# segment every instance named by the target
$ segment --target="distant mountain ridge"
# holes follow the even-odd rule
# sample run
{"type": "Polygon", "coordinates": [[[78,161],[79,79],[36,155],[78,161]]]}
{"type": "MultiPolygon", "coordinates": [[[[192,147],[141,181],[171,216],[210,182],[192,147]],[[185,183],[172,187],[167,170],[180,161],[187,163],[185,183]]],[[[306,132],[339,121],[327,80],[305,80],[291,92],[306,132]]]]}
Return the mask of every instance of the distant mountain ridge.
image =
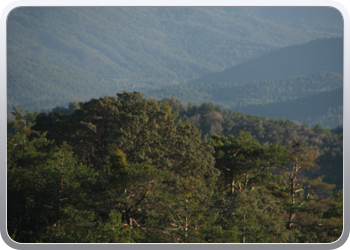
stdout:
{"type": "Polygon", "coordinates": [[[221,72],[207,74],[191,82],[190,84],[196,84],[201,83],[205,84],[212,83],[246,83],[252,81],[262,81],[274,79],[275,80],[299,76],[311,75],[323,71],[328,71],[343,74],[343,38],[331,38],[327,39],[319,39],[303,44],[290,46],[271,52],[249,61],[227,69],[221,72]]]}
{"type": "MultiPolygon", "coordinates": [[[[337,25],[335,28],[335,24],[343,23],[342,15],[340,13],[336,8],[330,7],[250,7],[232,8],[222,7],[224,8],[219,8],[220,11],[231,13],[239,13],[245,15],[254,16],[260,19],[271,22],[291,28],[302,30],[312,30],[322,32],[329,32],[339,36],[343,36],[343,25],[337,25]]],[[[219,10],[216,8],[217,12],[219,10]]]]}
{"type": "MultiPolygon", "coordinates": [[[[65,7],[56,8],[46,7],[35,7],[27,8],[23,7],[13,10],[8,17],[7,27],[8,33],[7,40],[8,48],[14,48],[57,65],[100,79],[104,79],[116,83],[125,83],[131,86],[138,84],[151,88],[155,86],[164,86],[177,83],[184,83],[209,72],[216,72],[220,71],[279,48],[307,42],[313,39],[337,36],[335,34],[310,30],[300,30],[291,28],[251,16],[234,13],[217,12],[210,9],[198,7],[65,7]]],[[[332,26],[336,31],[341,25],[341,21],[332,26]]]]}
{"type": "Polygon", "coordinates": [[[341,93],[343,85],[343,38],[329,38],[316,40],[300,45],[294,45],[271,52],[252,60],[238,65],[221,72],[208,74],[188,84],[168,87],[158,90],[150,91],[144,94],[161,98],[173,96],[187,103],[190,102],[198,104],[205,102],[213,102],[229,109],[238,110],[271,118],[283,116],[287,119],[293,119],[300,122],[307,122],[310,126],[319,123],[325,126],[335,127],[342,124],[342,104],[334,106],[332,98],[336,98],[342,103],[341,93]],[[298,116],[299,108],[309,110],[307,114],[298,116]],[[329,92],[339,88],[338,95],[329,92]],[[313,114],[309,107],[313,107],[318,111],[313,114]],[[316,95],[307,101],[306,96],[316,95]],[[258,106],[263,104],[270,104],[264,108],[258,106]],[[309,106],[303,108],[302,103],[309,106]]]}
{"type": "Polygon", "coordinates": [[[200,84],[184,85],[179,85],[148,92],[145,92],[145,95],[163,98],[172,96],[181,100],[186,103],[190,102],[198,104],[208,101],[220,104],[225,108],[234,109],[238,109],[246,105],[274,103],[281,101],[293,100],[298,98],[312,95],[318,93],[332,91],[343,86],[343,75],[331,72],[321,72],[317,74],[306,76],[295,77],[279,80],[272,80],[260,82],[253,81],[245,84],[227,83],[200,84]]]}
{"type": "Polygon", "coordinates": [[[293,120],[313,126],[317,124],[330,128],[343,127],[343,87],[334,90],[315,94],[310,96],[298,98],[298,99],[260,105],[249,105],[235,109],[247,114],[250,114],[278,119],[282,117],[286,119],[293,120]]]}
{"type": "Polygon", "coordinates": [[[7,65],[7,113],[13,112],[13,106],[16,106],[24,110],[35,111],[50,109],[56,106],[67,106],[70,101],[87,101],[94,97],[98,97],[108,95],[114,94],[123,90],[123,86],[114,84],[81,74],[80,72],[73,71],[48,62],[19,51],[8,49],[7,54],[8,58],[7,65]]]}
{"type": "MultiPolygon", "coordinates": [[[[161,7],[22,7],[12,11],[8,17],[7,30],[8,68],[7,96],[8,112],[12,111],[12,106],[17,106],[25,110],[35,111],[43,109],[51,109],[58,105],[66,105],[73,100],[81,101],[125,91],[141,91],[154,90],[166,86],[174,86],[188,92],[181,84],[195,79],[199,80],[213,76],[220,84],[232,83],[243,84],[254,81],[262,82],[266,78],[275,80],[314,74],[323,71],[342,73],[342,38],[336,38],[342,29],[342,21],[326,8],[318,9],[297,9],[281,8],[282,12],[292,14],[279,17],[276,9],[252,8],[161,7]],[[285,67],[297,61],[297,54],[292,49],[303,47],[306,51],[301,52],[301,58],[321,48],[322,53],[314,54],[307,60],[296,64],[296,69],[285,67]],[[299,22],[297,26],[290,25],[290,21],[299,22]],[[232,77],[232,69],[236,69],[236,76],[232,77]],[[200,77],[208,72],[222,72],[211,74],[200,77]],[[269,63],[260,58],[270,59],[269,63]],[[221,74],[228,77],[219,79],[221,74]],[[305,48],[311,44],[316,46],[309,48],[305,48]]],[[[191,99],[208,101],[215,94],[214,101],[227,98],[216,93],[206,93],[202,91],[200,96],[194,92],[185,94],[191,99]]],[[[286,99],[266,99],[263,103],[275,102],[299,96],[291,96],[286,99]]],[[[253,104],[248,100],[241,100],[238,106],[253,104]]]]}

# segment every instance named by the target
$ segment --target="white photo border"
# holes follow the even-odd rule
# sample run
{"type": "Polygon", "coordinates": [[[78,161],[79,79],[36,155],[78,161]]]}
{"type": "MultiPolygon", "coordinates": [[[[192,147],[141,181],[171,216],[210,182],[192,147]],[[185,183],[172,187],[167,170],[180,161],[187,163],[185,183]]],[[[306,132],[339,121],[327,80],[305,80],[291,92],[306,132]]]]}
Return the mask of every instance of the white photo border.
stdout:
{"type": "Polygon", "coordinates": [[[350,229],[350,191],[348,191],[350,184],[344,181],[350,178],[350,168],[347,168],[350,162],[350,130],[350,116],[349,111],[350,105],[350,101],[344,97],[350,96],[350,54],[349,50],[350,24],[349,13],[350,5],[347,0],[339,0],[335,1],[327,0],[285,0],[281,1],[275,0],[248,0],[244,1],[240,0],[218,0],[214,1],[210,0],[192,0],[188,1],[180,0],[175,1],[173,0],[164,1],[154,0],[133,0],[123,1],[101,0],[97,1],[89,0],[84,1],[80,0],[53,0],[49,1],[39,0],[21,0],[17,1],[9,0],[2,0],[0,4],[1,15],[0,28],[1,35],[0,46],[0,76],[1,82],[0,86],[1,102],[4,104],[0,105],[1,124],[0,155],[1,163],[0,174],[1,184],[0,195],[1,199],[0,206],[0,227],[2,239],[0,246],[1,249],[31,249],[36,250],[45,249],[60,249],[64,248],[73,249],[94,249],[98,248],[109,249],[180,249],[184,248],[199,249],[211,249],[214,247],[218,249],[261,249],[271,250],[283,248],[287,250],[296,248],[321,250],[326,249],[349,249],[350,243],[348,240],[350,229]],[[83,244],[79,243],[75,244],[65,243],[58,244],[48,243],[18,243],[12,240],[7,233],[6,218],[6,211],[7,165],[6,161],[7,141],[7,113],[6,109],[7,105],[7,87],[6,32],[6,23],[7,17],[12,10],[18,7],[31,7],[30,6],[45,7],[56,7],[119,6],[233,6],[237,6],[253,7],[262,6],[307,7],[332,7],[338,10],[342,14],[344,23],[344,68],[343,75],[344,79],[343,118],[343,160],[344,214],[344,226],[342,236],[336,241],[332,243],[295,243],[291,244],[285,243],[256,243],[252,244],[248,243],[243,244],[239,243],[222,243],[218,244],[214,243],[182,244],[165,244],[121,243],[105,244],[95,243],[83,244]]]}

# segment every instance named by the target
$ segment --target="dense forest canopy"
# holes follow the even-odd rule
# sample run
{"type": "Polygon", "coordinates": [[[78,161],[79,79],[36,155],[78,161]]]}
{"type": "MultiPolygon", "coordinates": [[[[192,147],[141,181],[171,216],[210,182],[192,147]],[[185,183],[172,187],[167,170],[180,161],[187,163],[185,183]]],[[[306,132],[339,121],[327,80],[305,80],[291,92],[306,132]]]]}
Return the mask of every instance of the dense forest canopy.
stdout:
{"type": "Polygon", "coordinates": [[[342,130],[333,131],[317,126],[311,128],[288,120],[275,120],[224,110],[212,103],[205,103],[199,106],[190,105],[186,107],[181,101],[174,98],[166,98],[160,101],[145,98],[138,92],[125,92],[114,97],[106,97],[78,103],[73,103],[67,108],[57,108],[48,113],[31,113],[15,108],[13,112],[15,120],[9,122],[8,147],[8,233],[17,242],[164,242],[210,243],[235,242],[315,242],[322,243],[335,241],[342,234],[342,130]],[[317,164],[321,162],[339,160],[331,170],[328,165],[317,164]]]}

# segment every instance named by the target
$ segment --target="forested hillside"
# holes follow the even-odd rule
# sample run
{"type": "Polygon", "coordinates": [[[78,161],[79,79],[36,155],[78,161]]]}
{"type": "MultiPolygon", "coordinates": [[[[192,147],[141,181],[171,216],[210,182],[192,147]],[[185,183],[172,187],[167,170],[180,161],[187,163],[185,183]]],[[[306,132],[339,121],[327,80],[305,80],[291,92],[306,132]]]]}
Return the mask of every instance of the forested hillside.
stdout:
{"type": "Polygon", "coordinates": [[[226,136],[239,134],[240,131],[249,132],[253,138],[264,144],[278,143],[281,145],[287,145],[296,141],[300,141],[310,146],[311,145],[317,147],[321,153],[318,163],[321,167],[318,171],[318,175],[325,175],[325,182],[337,184],[337,188],[342,188],[343,178],[343,154],[342,125],[331,130],[317,124],[309,127],[306,123],[302,124],[298,122],[282,118],[278,119],[270,119],[265,116],[261,117],[254,115],[241,112],[233,112],[230,110],[224,109],[219,105],[215,105],[209,102],[205,102],[198,106],[189,104],[187,107],[180,100],[173,98],[165,98],[160,102],[167,103],[175,110],[180,113],[178,119],[182,121],[189,121],[202,131],[202,136],[209,134],[217,134],[226,136]]]}
{"type": "Polygon", "coordinates": [[[67,109],[59,108],[49,113],[36,114],[15,109],[13,113],[16,119],[7,124],[12,128],[7,139],[8,193],[7,223],[9,236],[18,242],[31,242],[72,243],[76,242],[117,243],[261,243],[265,242],[296,243],[327,243],[335,241],[341,236],[343,224],[342,165],[342,129],[331,130],[316,126],[310,128],[292,121],[270,119],[224,110],[218,105],[204,103],[199,106],[190,105],[186,107],[179,99],[169,98],[158,101],[146,99],[138,92],[126,93],[72,104],[67,109]]]}
{"type": "Polygon", "coordinates": [[[13,106],[17,106],[31,111],[46,110],[51,110],[55,105],[67,106],[70,101],[79,100],[85,101],[89,100],[93,97],[105,96],[113,91],[121,91],[126,87],[121,84],[116,84],[90,77],[79,72],[62,67],[56,65],[17,50],[8,49],[7,54],[7,114],[13,110],[13,106]]]}
{"type": "Polygon", "coordinates": [[[265,116],[278,119],[283,117],[287,119],[293,120],[313,126],[318,124],[330,128],[335,128],[343,125],[343,88],[341,87],[334,90],[320,93],[305,97],[299,98],[295,100],[284,101],[273,103],[258,105],[249,105],[239,108],[235,108],[246,114],[251,114],[261,116],[265,116]]]}
{"type": "Polygon", "coordinates": [[[200,104],[208,101],[219,104],[223,107],[236,111],[241,110],[247,114],[254,114],[271,118],[279,118],[283,117],[313,126],[317,124],[331,128],[342,126],[342,116],[343,56],[343,38],[333,38],[316,40],[305,44],[291,46],[268,53],[257,58],[217,73],[211,73],[195,80],[190,84],[173,86],[147,92],[146,95],[160,98],[171,97],[178,98],[186,103],[200,104]]]}
{"type": "MultiPolygon", "coordinates": [[[[305,43],[314,39],[340,36],[339,32],[342,28],[342,22],[326,9],[318,14],[314,12],[307,13],[308,18],[303,21],[305,27],[288,27],[287,22],[278,22],[277,18],[268,20],[262,14],[260,19],[254,13],[250,14],[243,8],[234,8],[224,9],[220,8],[178,7],[124,7],[92,8],[88,7],[66,8],[35,7],[27,8],[23,7],[13,10],[9,15],[7,25],[7,48],[33,57],[27,57],[26,63],[20,72],[11,66],[21,64],[21,57],[9,52],[8,72],[15,72],[16,76],[8,85],[19,86],[38,86],[37,82],[45,82],[47,77],[56,81],[47,81],[44,95],[35,87],[28,92],[28,96],[35,96],[35,99],[19,98],[14,92],[8,95],[9,104],[34,111],[49,105],[51,109],[59,103],[66,104],[71,100],[70,88],[61,88],[62,96],[58,97],[54,92],[57,85],[66,86],[67,82],[78,87],[81,81],[72,75],[84,75],[88,82],[95,81],[99,86],[96,94],[96,87],[91,84],[84,85],[84,91],[77,95],[78,100],[86,100],[85,92],[89,91],[89,98],[93,96],[99,97],[107,93],[114,93],[121,90],[151,90],[155,88],[188,82],[211,72],[219,72],[238,64],[286,46],[305,43]],[[42,74],[30,65],[37,63],[39,59],[46,64],[47,72],[42,74]],[[58,68],[62,71],[68,70],[64,78],[56,77],[58,68]],[[320,14],[325,21],[314,24],[315,20],[319,20],[320,14]],[[26,74],[32,74],[29,79],[26,74]]],[[[299,22],[303,18],[300,11],[293,11],[293,15],[299,22]]],[[[273,18],[273,13],[280,10],[269,9],[269,15],[273,18]]]]}
{"type": "Polygon", "coordinates": [[[343,25],[336,25],[342,22],[342,17],[340,13],[336,8],[330,7],[306,7],[308,8],[302,7],[262,7],[252,7],[230,8],[224,8],[214,8],[212,9],[218,11],[218,9],[225,12],[232,13],[238,13],[251,16],[280,25],[295,29],[304,30],[312,30],[322,32],[327,32],[341,36],[343,35],[343,25]]]}
{"type": "Polygon", "coordinates": [[[325,71],[333,72],[343,74],[343,38],[332,38],[330,39],[319,39],[300,45],[289,46],[263,55],[249,61],[227,69],[221,72],[207,74],[193,81],[194,84],[203,83],[244,83],[252,81],[278,80],[293,77],[310,75],[325,71]]]}
{"type": "Polygon", "coordinates": [[[283,117],[303,123],[305,122],[311,126],[318,123],[324,126],[332,128],[342,125],[343,85],[343,78],[341,74],[326,72],[322,72],[317,74],[306,76],[295,77],[279,80],[272,80],[260,82],[252,82],[244,84],[232,83],[224,83],[202,84],[179,85],[148,92],[147,96],[154,96],[159,98],[174,97],[179,99],[186,103],[199,104],[209,101],[220,105],[225,108],[235,111],[241,110],[246,114],[253,114],[270,118],[279,118],[283,117]]]}
{"type": "Polygon", "coordinates": [[[235,108],[252,104],[263,104],[282,101],[292,100],[318,93],[332,91],[343,86],[343,79],[342,74],[327,72],[321,72],[317,74],[306,76],[293,77],[280,80],[271,80],[258,82],[256,81],[240,84],[234,82],[230,83],[199,84],[187,85],[179,85],[154,91],[147,92],[147,96],[154,96],[162,99],[162,98],[174,96],[186,103],[190,102],[200,104],[206,101],[210,101],[221,104],[224,108],[235,108]]]}

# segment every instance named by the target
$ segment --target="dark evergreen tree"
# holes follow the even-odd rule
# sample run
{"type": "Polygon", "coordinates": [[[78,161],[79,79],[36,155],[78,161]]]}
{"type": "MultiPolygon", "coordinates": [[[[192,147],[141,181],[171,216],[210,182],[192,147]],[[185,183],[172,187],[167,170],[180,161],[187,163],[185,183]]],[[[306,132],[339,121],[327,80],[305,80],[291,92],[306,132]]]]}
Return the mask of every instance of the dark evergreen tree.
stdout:
{"type": "MultiPolygon", "coordinates": [[[[199,203],[205,200],[210,200],[210,194],[215,188],[215,182],[218,172],[214,167],[213,147],[202,141],[200,132],[190,122],[183,122],[175,123],[175,116],[172,112],[170,106],[145,99],[138,92],[118,94],[118,98],[108,97],[92,100],[83,104],[73,114],[66,116],[52,113],[39,115],[36,121],[35,129],[45,131],[48,123],[50,125],[47,137],[55,140],[56,145],[61,145],[62,141],[67,141],[81,162],[91,165],[95,171],[99,174],[90,196],[93,210],[102,221],[107,220],[109,214],[114,210],[122,214],[122,222],[133,227],[134,237],[145,237],[152,242],[150,234],[146,229],[146,224],[151,222],[151,214],[157,214],[156,219],[162,218],[168,210],[160,206],[159,199],[165,199],[170,203],[165,206],[173,206],[177,196],[184,192],[183,188],[194,185],[201,193],[194,198],[190,205],[197,212],[199,203]],[[168,192],[171,197],[162,197],[168,192]]],[[[187,208],[186,198],[182,197],[179,206],[179,210],[187,208]]],[[[165,227],[172,227],[169,223],[165,227]]],[[[202,222],[204,217],[200,215],[202,222]]]]}

